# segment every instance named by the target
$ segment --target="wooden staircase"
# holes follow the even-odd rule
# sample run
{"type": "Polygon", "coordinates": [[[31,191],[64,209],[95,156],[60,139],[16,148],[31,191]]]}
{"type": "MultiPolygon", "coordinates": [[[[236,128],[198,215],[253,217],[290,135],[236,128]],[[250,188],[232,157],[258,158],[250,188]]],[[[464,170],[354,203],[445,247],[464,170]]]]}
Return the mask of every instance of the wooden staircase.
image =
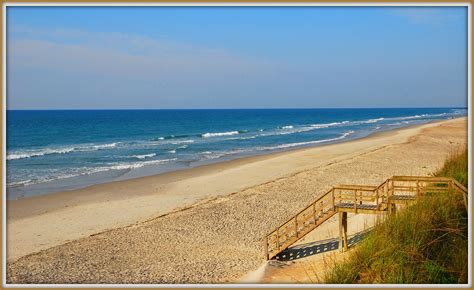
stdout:
{"type": "Polygon", "coordinates": [[[407,204],[413,202],[427,193],[451,192],[461,193],[467,210],[467,189],[457,181],[451,178],[412,176],[393,176],[378,186],[358,185],[341,185],[334,187],[299,212],[274,230],[265,237],[265,243],[266,259],[271,259],[302,238],[337,213],[339,214],[339,227],[340,231],[339,246],[340,250],[347,249],[347,213],[362,213],[369,214],[392,213],[396,208],[396,204],[407,204]]]}

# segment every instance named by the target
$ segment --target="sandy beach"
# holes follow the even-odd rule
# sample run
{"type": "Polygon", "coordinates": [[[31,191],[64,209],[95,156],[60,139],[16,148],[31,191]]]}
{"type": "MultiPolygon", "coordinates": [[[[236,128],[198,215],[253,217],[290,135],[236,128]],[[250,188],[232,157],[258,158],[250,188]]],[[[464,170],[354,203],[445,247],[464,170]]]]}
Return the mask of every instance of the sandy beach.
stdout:
{"type": "MultiPolygon", "coordinates": [[[[266,234],[328,189],[337,184],[378,184],[393,175],[429,175],[442,165],[448,154],[467,144],[467,118],[460,118],[375,134],[361,139],[335,144],[246,158],[153,176],[92,186],[83,189],[46,195],[7,202],[7,283],[219,283],[240,282],[242,278],[265,265],[262,240],[266,234]]],[[[333,238],[335,221],[331,221],[322,229],[307,236],[300,244],[321,241],[333,238]]],[[[367,219],[359,218],[352,220],[354,235],[371,225],[367,219]]],[[[255,282],[281,282],[278,273],[270,269],[274,274],[263,273],[255,282]]]]}

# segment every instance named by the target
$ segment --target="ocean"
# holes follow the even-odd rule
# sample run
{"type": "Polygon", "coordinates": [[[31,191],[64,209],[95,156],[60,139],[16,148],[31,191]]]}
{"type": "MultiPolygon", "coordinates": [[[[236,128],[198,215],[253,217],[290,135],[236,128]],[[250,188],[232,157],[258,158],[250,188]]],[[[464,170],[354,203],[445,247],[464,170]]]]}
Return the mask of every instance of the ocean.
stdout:
{"type": "Polygon", "coordinates": [[[144,176],[188,168],[221,161],[297,148],[342,142],[367,136],[374,133],[416,124],[468,115],[465,108],[405,108],[401,109],[239,109],[217,110],[51,110],[39,111],[7,110],[7,141],[6,169],[7,181],[7,198],[11,199],[80,188],[94,184],[144,176]]]}

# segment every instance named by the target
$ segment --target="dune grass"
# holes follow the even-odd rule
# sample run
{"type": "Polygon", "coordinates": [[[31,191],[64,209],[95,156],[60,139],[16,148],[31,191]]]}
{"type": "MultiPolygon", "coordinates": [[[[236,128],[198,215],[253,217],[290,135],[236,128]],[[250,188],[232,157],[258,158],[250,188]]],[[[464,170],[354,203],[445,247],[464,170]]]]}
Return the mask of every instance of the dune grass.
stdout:
{"type": "MultiPolygon", "coordinates": [[[[353,251],[343,263],[336,264],[325,276],[326,283],[404,283],[413,284],[422,283],[433,284],[456,283],[467,283],[468,275],[468,217],[462,198],[459,194],[438,194],[425,195],[421,200],[395,215],[390,217],[382,224],[376,227],[353,251]]],[[[468,167],[467,149],[451,155],[443,166],[435,175],[454,178],[467,187],[468,167]]]]}
{"type": "Polygon", "coordinates": [[[436,172],[435,176],[450,177],[454,178],[462,184],[467,188],[468,182],[468,153],[467,149],[464,149],[452,154],[445,162],[442,168],[436,172]]]}

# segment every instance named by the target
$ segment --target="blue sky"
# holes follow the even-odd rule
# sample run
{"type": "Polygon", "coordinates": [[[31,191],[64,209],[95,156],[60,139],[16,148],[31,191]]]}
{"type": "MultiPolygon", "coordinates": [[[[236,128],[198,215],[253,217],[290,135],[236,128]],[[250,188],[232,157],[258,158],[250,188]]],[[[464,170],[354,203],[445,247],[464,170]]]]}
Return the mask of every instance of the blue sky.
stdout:
{"type": "Polygon", "coordinates": [[[16,109],[199,108],[310,108],[333,107],[422,107],[467,106],[467,7],[143,7],[7,7],[7,109],[16,109]]]}

